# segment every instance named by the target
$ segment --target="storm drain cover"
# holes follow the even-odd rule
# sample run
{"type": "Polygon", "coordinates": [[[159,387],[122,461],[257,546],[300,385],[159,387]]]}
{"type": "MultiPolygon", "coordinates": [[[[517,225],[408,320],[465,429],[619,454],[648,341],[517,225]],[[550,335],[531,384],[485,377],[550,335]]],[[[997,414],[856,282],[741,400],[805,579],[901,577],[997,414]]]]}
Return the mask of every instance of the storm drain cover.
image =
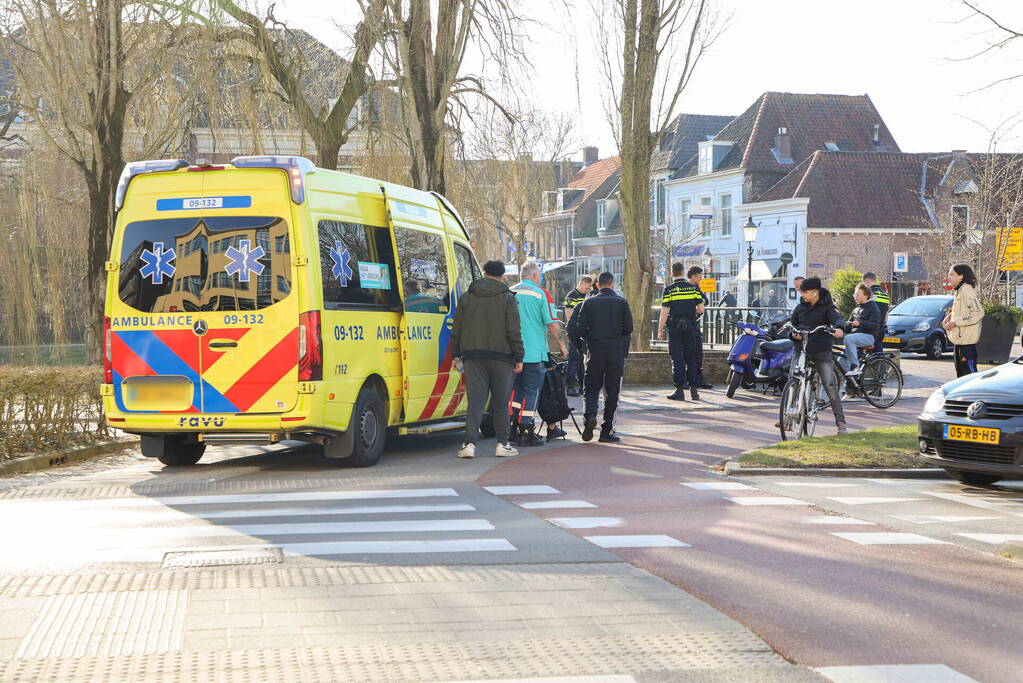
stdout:
{"type": "Polygon", "coordinates": [[[199,550],[167,552],[164,556],[162,568],[181,568],[238,565],[267,564],[278,564],[283,563],[283,553],[281,548],[275,547],[263,548],[226,548],[211,550],[199,550]]]}

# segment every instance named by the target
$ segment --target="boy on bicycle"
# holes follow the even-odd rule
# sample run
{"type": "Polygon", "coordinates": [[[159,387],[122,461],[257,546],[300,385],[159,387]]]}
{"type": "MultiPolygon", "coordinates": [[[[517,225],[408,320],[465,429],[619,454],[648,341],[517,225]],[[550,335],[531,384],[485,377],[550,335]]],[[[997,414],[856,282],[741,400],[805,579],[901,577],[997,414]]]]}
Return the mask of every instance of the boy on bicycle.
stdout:
{"type": "Polygon", "coordinates": [[[866,283],[861,283],[855,289],[854,296],[857,306],[853,311],[847,329],[848,333],[844,338],[845,348],[843,368],[848,376],[853,376],[859,374],[861,370],[859,366],[859,348],[875,345],[875,339],[882,326],[883,322],[881,311],[877,303],[871,299],[871,290],[866,283]]]}
{"type": "MultiPolygon", "coordinates": [[[[824,330],[813,333],[803,343],[803,352],[808,360],[813,360],[834,413],[838,434],[848,433],[844,414],[838,391],[833,361],[831,336],[842,339],[845,322],[835,307],[831,294],[823,287],[819,277],[810,277],[803,280],[800,286],[802,300],[793,311],[790,321],[795,329],[811,329],[821,326],[829,326],[836,329],[830,334],[824,330]]],[[[802,335],[794,330],[791,337],[796,340],[802,340],[802,335]]]]}

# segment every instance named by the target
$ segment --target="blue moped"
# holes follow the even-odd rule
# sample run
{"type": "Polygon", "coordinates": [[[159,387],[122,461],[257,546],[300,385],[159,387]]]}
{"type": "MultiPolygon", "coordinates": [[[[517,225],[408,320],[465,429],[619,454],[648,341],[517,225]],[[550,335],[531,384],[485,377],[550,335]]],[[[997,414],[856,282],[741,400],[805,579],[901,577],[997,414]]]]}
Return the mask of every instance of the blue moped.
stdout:
{"type": "Polygon", "coordinates": [[[787,379],[792,358],[794,354],[794,342],[790,339],[776,339],[774,335],[752,323],[737,321],[736,325],[741,331],[730,350],[728,358],[730,369],[726,394],[729,398],[733,397],[739,386],[752,391],[762,385],[764,393],[771,389],[779,390],[787,379]]]}

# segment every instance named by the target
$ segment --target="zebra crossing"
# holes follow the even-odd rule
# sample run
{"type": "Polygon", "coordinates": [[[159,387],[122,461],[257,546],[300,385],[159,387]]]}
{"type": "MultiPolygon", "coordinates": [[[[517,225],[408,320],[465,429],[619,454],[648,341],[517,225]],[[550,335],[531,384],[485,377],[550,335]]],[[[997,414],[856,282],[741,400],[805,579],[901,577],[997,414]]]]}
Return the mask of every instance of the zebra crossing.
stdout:
{"type": "Polygon", "coordinates": [[[92,500],[6,501],[0,503],[0,545],[17,551],[0,555],[0,567],[46,563],[85,565],[97,563],[161,563],[170,554],[279,549],[285,558],[297,556],[357,560],[377,555],[395,556],[482,553],[514,553],[520,548],[496,529],[494,522],[481,512],[478,501],[469,502],[454,488],[425,489],[335,490],[113,498],[92,500]]]}

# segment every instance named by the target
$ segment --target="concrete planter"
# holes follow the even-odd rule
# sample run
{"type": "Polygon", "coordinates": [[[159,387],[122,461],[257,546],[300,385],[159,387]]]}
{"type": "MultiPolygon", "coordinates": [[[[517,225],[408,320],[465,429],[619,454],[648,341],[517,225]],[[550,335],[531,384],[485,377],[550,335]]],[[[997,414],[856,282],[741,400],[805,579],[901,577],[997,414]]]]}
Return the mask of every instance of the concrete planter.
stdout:
{"type": "Polygon", "coordinates": [[[981,335],[977,345],[978,363],[987,364],[1001,364],[1008,361],[1011,349],[1021,326],[1009,317],[1000,323],[990,316],[985,316],[982,322],[981,335]]]}

